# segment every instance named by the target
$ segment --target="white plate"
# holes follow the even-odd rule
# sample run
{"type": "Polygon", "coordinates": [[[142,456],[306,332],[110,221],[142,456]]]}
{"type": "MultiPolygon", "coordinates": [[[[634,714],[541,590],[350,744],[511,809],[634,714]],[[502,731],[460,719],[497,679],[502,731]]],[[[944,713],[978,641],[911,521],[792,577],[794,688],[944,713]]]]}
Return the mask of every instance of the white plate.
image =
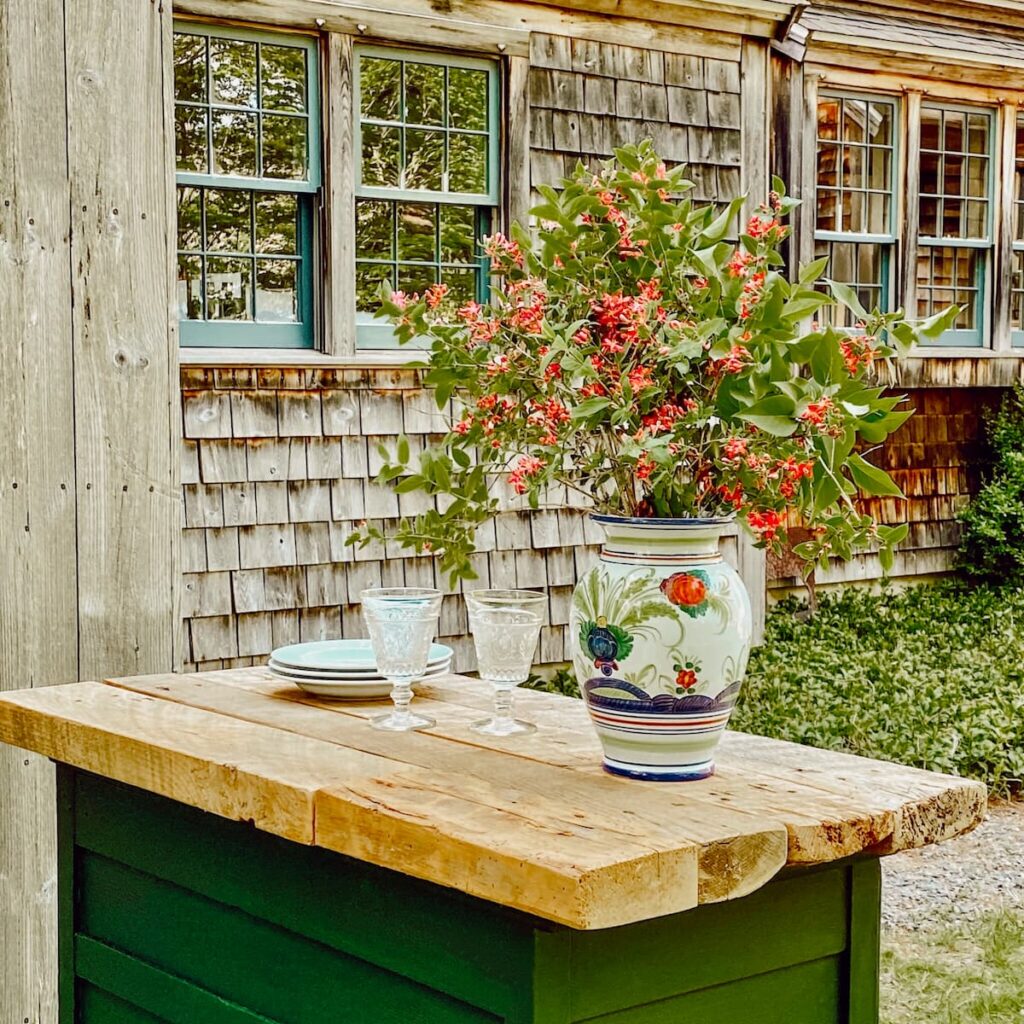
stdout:
{"type": "MultiPolygon", "coordinates": [[[[275,677],[289,683],[314,696],[344,699],[365,699],[386,698],[390,696],[392,686],[385,680],[366,681],[342,683],[335,681],[326,682],[309,679],[297,679],[284,676],[271,670],[275,677]]],[[[413,684],[414,689],[422,682],[428,682],[433,676],[427,676],[413,684]]],[[[437,676],[445,673],[436,673],[437,676]]]]}
{"type": "MultiPolygon", "coordinates": [[[[277,664],[297,669],[327,671],[333,673],[343,672],[347,674],[378,673],[370,639],[342,639],[303,643],[286,646],[273,651],[271,657],[277,664]]],[[[453,650],[444,644],[431,644],[427,664],[432,665],[451,659],[453,650]]]]}
{"type": "MultiPolygon", "coordinates": [[[[386,678],[378,672],[353,674],[318,671],[312,671],[279,664],[272,657],[267,664],[273,674],[294,679],[308,679],[323,683],[356,683],[380,681],[386,678]]],[[[427,676],[442,675],[448,673],[451,668],[451,659],[428,667],[423,675],[427,676]]]]}

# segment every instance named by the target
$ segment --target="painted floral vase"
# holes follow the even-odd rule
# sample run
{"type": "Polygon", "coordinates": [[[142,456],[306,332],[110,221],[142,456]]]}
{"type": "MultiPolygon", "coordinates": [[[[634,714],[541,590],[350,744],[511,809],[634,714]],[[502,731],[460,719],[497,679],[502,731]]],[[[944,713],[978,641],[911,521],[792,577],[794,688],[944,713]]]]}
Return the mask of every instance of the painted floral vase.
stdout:
{"type": "Polygon", "coordinates": [[[736,570],[721,557],[718,540],[729,519],[647,519],[594,515],[607,534],[598,563],[579,580],[573,598],[570,627],[574,641],[574,665],[580,688],[603,747],[605,768],[612,773],[654,781],[702,779],[714,772],[714,753],[740,691],[750,650],[752,617],[748,594],[736,570]]]}

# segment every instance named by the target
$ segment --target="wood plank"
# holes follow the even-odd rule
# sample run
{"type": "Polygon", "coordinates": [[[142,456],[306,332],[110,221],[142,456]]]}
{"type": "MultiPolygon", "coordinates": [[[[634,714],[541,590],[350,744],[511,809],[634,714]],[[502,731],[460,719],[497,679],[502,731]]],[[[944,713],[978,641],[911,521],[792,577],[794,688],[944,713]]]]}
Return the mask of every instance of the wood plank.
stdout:
{"type": "MultiPolygon", "coordinates": [[[[310,699],[294,687],[284,687],[264,670],[253,669],[185,677],[155,676],[108,680],[113,685],[252,722],[269,725],[355,749],[480,782],[499,778],[506,787],[524,793],[531,814],[543,813],[553,794],[573,808],[573,824],[606,830],[627,839],[670,852],[687,843],[699,843],[698,867],[701,902],[732,898],[759,887],[779,870],[786,860],[786,834],[781,825],[738,808],[690,806],[684,819],[676,820],[665,814],[665,801],[647,788],[638,791],[599,771],[596,741],[584,744],[587,773],[553,771],[554,765],[537,757],[523,757],[515,744],[492,742],[469,731],[468,726],[486,709],[427,700],[422,705],[452,723],[422,736],[382,734],[365,726],[365,716],[381,713],[380,701],[356,705],[310,699]]],[[[528,737],[535,749],[551,748],[559,726],[544,726],[541,737],[528,737]]],[[[465,682],[453,681],[453,687],[464,688],[465,682]]]]}
{"type": "Polygon", "coordinates": [[[507,93],[507,108],[505,152],[507,172],[505,179],[507,217],[510,223],[516,221],[524,225],[528,224],[531,201],[530,159],[531,145],[531,82],[530,63],[528,58],[514,56],[507,59],[508,72],[505,81],[507,93]]]}
{"type": "MultiPolygon", "coordinates": [[[[75,491],[69,225],[67,170],[63,4],[57,0],[5,0],[0,15],[0,368],[0,642],[0,690],[77,679],[78,641],[74,495],[75,491]]],[[[57,1016],[54,785],[53,767],[42,757],[5,747],[0,750],[0,1021],[53,1023],[57,1016]]]]}
{"type": "Polygon", "coordinates": [[[168,264],[173,259],[173,222],[167,218],[174,169],[167,159],[167,133],[174,133],[162,70],[172,66],[164,47],[169,38],[170,10],[160,5],[77,3],[66,7],[66,48],[74,355],[76,492],[79,548],[80,674],[89,676],[118,665],[131,672],[173,668],[179,627],[175,614],[180,538],[180,429],[177,410],[179,388],[176,335],[171,322],[168,264]]]}
{"type": "Polygon", "coordinates": [[[503,787],[482,782],[468,787],[464,776],[419,768],[305,737],[93,682],[6,695],[0,702],[0,740],[235,820],[250,820],[258,827],[298,842],[312,843],[576,927],[600,927],[689,908],[697,903],[697,847],[691,843],[667,852],[575,824],[565,808],[543,807],[526,819],[521,810],[503,810],[503,787]],[[661,885],[650,887],[653,873],[661,885]]]}
{"type": "Polygon", "coordinates": [[[324,205],[324,324],[323,347],[326,353],[335,356],[355,355],[355,298],[352,283],[355,279],[354,118],[352,102],[353,69],[351,36],[331,32],[325,39],[323,79],[325,88],[324,144],[327,200],[324,205]]]}
{"type": "Polygon", "coordinates": [[[1016,224],[1016,153],[1018,104],[1006,101],[1000,107],[997,120],[1001,138],[1000,158],[995,161],[996,170],[994,195],[998,198],[995,217],[994,248],[994,264],[992,280],[992,296],[993,318],[990,344],[993,349],[1008,354],[1012,351],[1010,296],[1014,259],[1013,244],[1016,224]]]}

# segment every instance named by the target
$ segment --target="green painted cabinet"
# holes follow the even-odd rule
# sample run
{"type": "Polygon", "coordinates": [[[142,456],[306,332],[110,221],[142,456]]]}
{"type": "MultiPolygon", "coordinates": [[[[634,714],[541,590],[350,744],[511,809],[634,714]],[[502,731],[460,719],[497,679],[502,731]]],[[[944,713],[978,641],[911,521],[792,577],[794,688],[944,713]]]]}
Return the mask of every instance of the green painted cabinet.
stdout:
{"type": "Polygon", "coordinates": [[[781,877],[749,897],[604,931],[577,931],[346,857],[297,844],[136,789],[64,767],[59,772],[62,1024],[327,1024],[568,1024],[584,1020],[606,1024],[868,1024],[877,1020],[879,869],[875,859],[842,862],[781,877]]]}

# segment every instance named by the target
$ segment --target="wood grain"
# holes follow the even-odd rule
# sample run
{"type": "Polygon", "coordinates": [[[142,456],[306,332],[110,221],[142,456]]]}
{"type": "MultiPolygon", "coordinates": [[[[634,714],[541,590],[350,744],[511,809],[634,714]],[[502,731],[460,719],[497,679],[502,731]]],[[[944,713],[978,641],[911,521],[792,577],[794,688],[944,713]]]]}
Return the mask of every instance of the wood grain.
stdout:
{"type": "Polygon", "coordinates": [[[681,786],[630,783],[601,772],[596,741],[580,701],[532,691],[521,693],[519,714],[538,724],[537,734],[512,741],[481,738],[467,728],[490,703],[480,682],[453,676],[421,686],[417,703],[441,723],[427,734],[378,734],[364,722],[381,704],[318,701],[276,681],[262,668],[192,675],[135,677],[11,694],[0,700],[0,739],[74,765],[303,842],[312,843],[579,928],[600,928],[646,919],[746,894],[764,885],[785,864],[823,863],[868,850],[882,854],[947,838],[976,824],[984,811],[984,786],[930,773],[729,733],[713,779],[681,786]]]}
{"type": "MultiPolygon", "coordinates": [[[[63,4],[54,0],[6,0],[0,10],[0,424],[0,690],[77,679],[77,634],[71,310],[65,95],[63,71],[63,4]]],[[[0,1021],[55,1021],[56,883],[53,768],[44,758],[8,747],[0,748],[0,1021]]]]}
{"type": "Polygon", "coordinates": [[[126,671],[151,671],[174,667],[177,630],[175,614],[176,555],[180,540],[178,377],[176,334],[172,327],[168,266],[173,250],[173,221],[167,220],[173,169],[168,162],[167,136],[172,124],[163,70],[172,66],[164,51],[171,12],[154,4],[122,3],[69,4],[65,10],[68,127],[67,150],[71,219],[71,281],[73,293],[76,495],[77,499],[80,675],[90,677],[119,664],[126,671]]]}

